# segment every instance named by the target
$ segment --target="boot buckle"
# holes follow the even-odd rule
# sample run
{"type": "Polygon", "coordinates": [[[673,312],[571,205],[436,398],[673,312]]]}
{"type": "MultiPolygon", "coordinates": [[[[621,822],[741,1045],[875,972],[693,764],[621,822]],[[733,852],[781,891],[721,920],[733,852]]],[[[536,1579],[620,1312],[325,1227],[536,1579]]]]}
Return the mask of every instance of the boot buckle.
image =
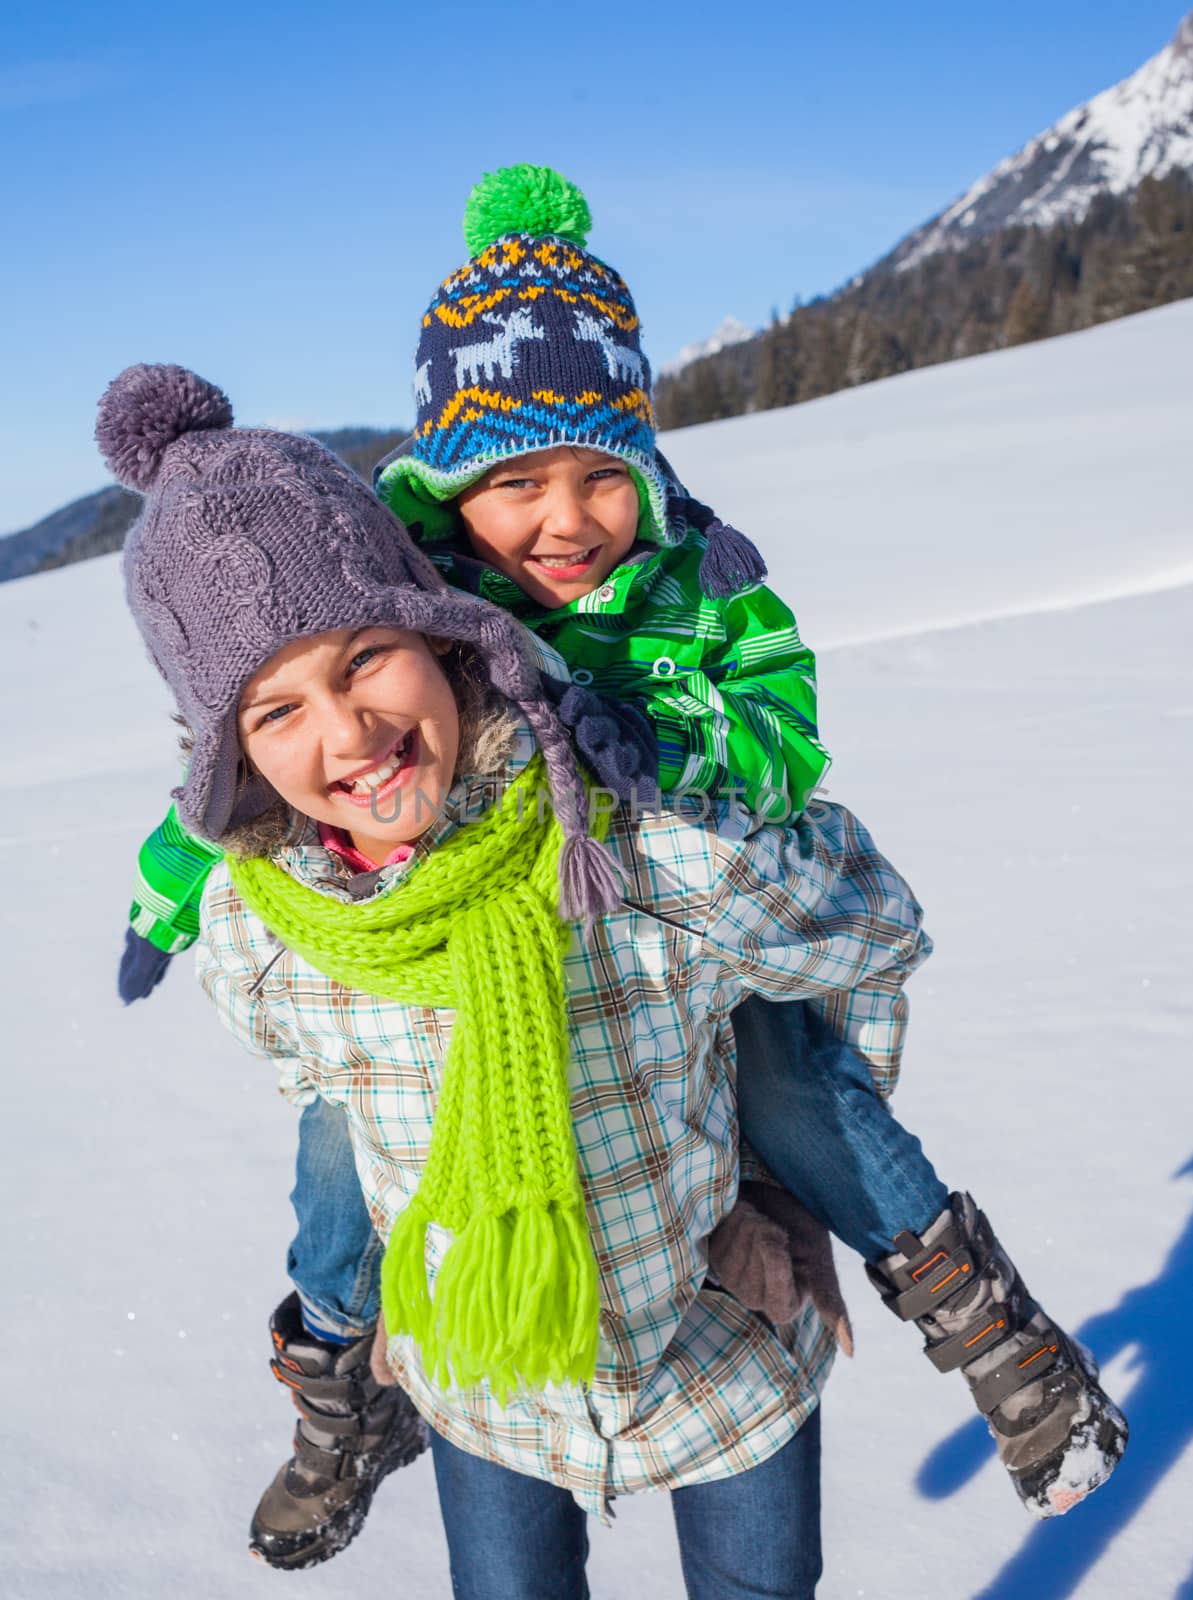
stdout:
{"type": "Polygon", "coordinates": [[[898,1294],[888,1303],[902,1320],[913,1321],[930,1312],[942,1301],[952,1296],[976,1278],[975,1262],[969,1250],[962,1247],[951,1251],[938,1249],[930,1254],[919,1265],[909,1261],[907,1270],[913,1280],[912,1286],[898,1294]]]}
{"type": "Polygon", "coordinates": [[[978,1380],[972,1387],[974,1402],[984,1414],[989,1415],[1006,1399],[1038,1378],[1043,1377],[1059,1363],[1062,1337],[1055,1329],[1048,1329],[1035,1346],[1027,1350],[1019,1361],[1012,1358],[978,1380]]]}
{"type": "Polygon", "coordinates": [[[1007,1314],[1007,1306],[995,1306],[991,1312],[982,1314],[978,1322],[943,1340],[925,1346],[925,1353],[936,1369],[942,1373],[952,1371],[967,1364],[1004,1341],[1016,1329],[1007,1314]]]}

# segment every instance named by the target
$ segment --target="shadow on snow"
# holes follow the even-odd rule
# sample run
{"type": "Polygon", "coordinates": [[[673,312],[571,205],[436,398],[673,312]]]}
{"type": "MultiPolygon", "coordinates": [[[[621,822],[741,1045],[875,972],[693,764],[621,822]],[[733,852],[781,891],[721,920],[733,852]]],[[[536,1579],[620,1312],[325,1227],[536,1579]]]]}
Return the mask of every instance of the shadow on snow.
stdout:
{"type": "MultiPolygon", "coordinates": [[[[1154,1281],[1129,1290],[1114,1309],[1093,1316],[1075,1332],[1104,1366],[1127,1349],[1135,1349],[1129,1369],[1138,1376],[1128,1395],[1115,1395],[1127,1416],[1132,1434],[1126,1453],[1110,1482],[1069,1516],[1035,1526],[1019,1550],[973,1600],[1066,1600],[1144,1504],[1193,1439],[1193,1364],[1189,1360],[1187,1330],[1193,1321],[1193,1214],[1154,1281]]],[[[927,1498],[943,1499],[960,1489],[988,1460],[994,1448],[984,1422],[977,1417],[937,1445],[920,1469],[916,1485],[927,1498]]],[[[1173,1600],[1193,1600],[1193,1571],[1174,1593],[1173,1600]]],[[[1193,1175],[1193,1158],[1175,1176],[1193,1175]]]]}

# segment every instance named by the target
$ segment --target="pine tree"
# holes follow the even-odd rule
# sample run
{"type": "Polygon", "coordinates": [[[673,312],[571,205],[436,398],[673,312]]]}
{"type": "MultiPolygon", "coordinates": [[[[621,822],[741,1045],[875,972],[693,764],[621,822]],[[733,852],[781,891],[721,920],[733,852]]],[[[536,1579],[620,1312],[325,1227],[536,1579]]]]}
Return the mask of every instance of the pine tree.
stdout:
{"type": "Polygon", "coordinates": [[[1029,274],[1023,274],[1011,297],[1004,325],[1004,341],[1009,347],[1039,340],[1047,332],[1050,309],[1049,298],[1037,288],[1029,274]]]}

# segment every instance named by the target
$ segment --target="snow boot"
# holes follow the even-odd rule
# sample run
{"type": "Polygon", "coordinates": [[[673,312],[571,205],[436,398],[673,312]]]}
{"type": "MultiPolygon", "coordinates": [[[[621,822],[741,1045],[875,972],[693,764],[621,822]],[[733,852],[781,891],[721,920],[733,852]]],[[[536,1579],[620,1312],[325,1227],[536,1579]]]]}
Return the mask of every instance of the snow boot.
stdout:
{"type": "Polygon", "coordinates": [[[1000,1458],[1025,1506],[1040,1519],[1063,1514],[1107,1480],[1127,1447],[1127,1421],[1097,1383],[1098,1369],[1091,1352],[1060,1329],[1031,1297],[984,1216],[968,1194],[952,1194],[949,1206],[920,1237],[906,1230],[894,1239],[898,1251],[866,1271],[898,1318],[914,1321],[925,1336],[925,1353],[940,1372],[961,1369],[993,1435],[1000,1458]]]}
{"type": "Polygon", "coordinates": [[[363,1525],[377,1486],[389,1473],[413,1461],[428,1445],[427,1427],[400,1386],[380,1387],[371,1373],[369,1361],[373,1330],[346,1347],[326,1342],[305,1332],[297,1294],[290,1294],[274,1312],[270,1324],[275,1353],[270,1366],[276,1378],[291,1389],[301,1417],[294,1434],[294,1454],[279,1470],[257,1507],[251,1524],[250,1549],[255,1558],[281,1569],[307,1568],[329,1559],[347,1546],[363,1525]]]}

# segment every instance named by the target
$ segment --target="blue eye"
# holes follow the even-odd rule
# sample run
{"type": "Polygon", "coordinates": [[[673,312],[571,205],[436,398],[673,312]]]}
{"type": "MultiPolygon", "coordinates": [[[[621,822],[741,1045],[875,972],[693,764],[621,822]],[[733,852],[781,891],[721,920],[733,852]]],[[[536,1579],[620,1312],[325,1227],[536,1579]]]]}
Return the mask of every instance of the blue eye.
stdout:
{"type": "Polygon", "coordinates": [[[356,654],[349,663],[349,672],[354,671],[368,662],[374,656],[380,653],[381,647],[374,646],[365,648],[356,654]]]}
{"type": "Polygon", "coordinates": [[[287,704],[273,709],[262,716],[258,723],[258,727],[263,727],[266,723],[279,722],[294,708],[287,704]]]}

